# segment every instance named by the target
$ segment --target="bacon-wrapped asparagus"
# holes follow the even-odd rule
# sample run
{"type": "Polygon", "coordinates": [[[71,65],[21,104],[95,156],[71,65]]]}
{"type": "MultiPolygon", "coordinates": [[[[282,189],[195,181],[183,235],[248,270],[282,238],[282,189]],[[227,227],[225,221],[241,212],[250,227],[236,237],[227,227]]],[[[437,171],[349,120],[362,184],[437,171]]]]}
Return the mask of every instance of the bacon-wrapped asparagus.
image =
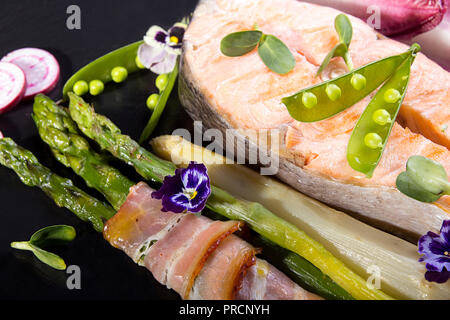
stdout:
{"type": "Polygon", "coordinates": [[[154,190],[144,183],[140,183],[131,189],[126,202],[115,216],[106,223],[104,237],[115,247],[122,249],[137,263],[149,269],[158,281],[179,293],[182,298],[200,300],[209,299],[227,300],[236,298],[243,299],[273,299],[277,300],[298,299],[307,300],[320,298],[304,290],[268,263],[255,257],[257,250],[243,240],[232,234],[243,225],[239,221],[214,221],[202,216],[191,214],[178,214],[161,211],[161,200],[152,199],[151,194],[154,190]]]}

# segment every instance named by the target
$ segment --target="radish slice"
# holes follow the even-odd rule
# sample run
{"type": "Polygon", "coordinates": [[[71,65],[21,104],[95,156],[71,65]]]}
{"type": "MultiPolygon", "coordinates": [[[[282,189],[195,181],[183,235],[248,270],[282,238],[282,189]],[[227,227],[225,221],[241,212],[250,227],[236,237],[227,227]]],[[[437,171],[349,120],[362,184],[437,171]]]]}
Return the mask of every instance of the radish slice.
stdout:
{"type": "Polygon", "coordinates": [[[25,93],[24,98],[30,98],[39,93],[47,93],[55,87],[59,79],[60,73],[59,65],[54,56],[45,50],[33,48],[24,48],[12,52],[5,56],[1,61],[15,64],[22,69],[26,77],[27,87],[25,93]]]}
{"type": "Polygon", "coordinates": [[[13,107],[22,100],[26,89],[26,78],[24,72],[17,66],[11,63],[4,62],[0,62],[0,114],[5,112],[9,109],[13,107]]]}

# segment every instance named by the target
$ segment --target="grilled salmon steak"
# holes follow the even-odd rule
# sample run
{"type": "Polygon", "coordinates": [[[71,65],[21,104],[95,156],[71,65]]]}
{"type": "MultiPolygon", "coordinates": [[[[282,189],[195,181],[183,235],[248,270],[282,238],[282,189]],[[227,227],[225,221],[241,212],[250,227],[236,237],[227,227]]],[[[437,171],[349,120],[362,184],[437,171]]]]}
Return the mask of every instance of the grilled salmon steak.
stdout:
{"type": "MultiPolygon", "coordinates": [[[[450,197],[445,196],[433,204],[419,202],[400,193],[395,186],[396,177],[405,169],[408,158],[413,155],[420,155],[439,161],[450,175],[450,129],[445,130],[450,123],[450,74],[424,55],[419,53],[413,65],[407,94],[381,160],[371,179],[349,167],[346,156],[347,144],[358,119],[370,100],[370,96],[346,110],[328,119],[313,123],[302,123],[294,120],[280,100],[305,88],[349,71],[341,58],[335,58],[320,76],[315,76],[322,61],[339,40],[334,27],[334,19],[340,12],[334,9],[292,0],[202,0],[198,6],[185,36],[179,90],[181,101],[187,111],[194,120],[201,120],[206,128],[233,129],[232,133],[224,134],[224,140],[237,140],[245,143],[248,158],[256,150],[266,149],[279,156],[278,178],[304,193],[331,205],[354,213],[373,224],[413,240],[428,231],[438,232],[443,220],[450,217],[450,197]],[[269,70],[261,60],[256,49],[241,57],[227,57],[221,53],[220,42],[227,35],[234,32],[253,29],[255,25],[266,34],[273,34],[286,44],[296,59],[296,68],[283,76],[269,70]],[[250,130],[277,130],[281,137],[277,147],[267,139],[259,139],[246,134],[250,130]]],[[[349,53],[356,68],[379,59],[401,53],[409,49],[406,45],[383,37],[359,19],[350,16],[354,31],[349,53]]]]}

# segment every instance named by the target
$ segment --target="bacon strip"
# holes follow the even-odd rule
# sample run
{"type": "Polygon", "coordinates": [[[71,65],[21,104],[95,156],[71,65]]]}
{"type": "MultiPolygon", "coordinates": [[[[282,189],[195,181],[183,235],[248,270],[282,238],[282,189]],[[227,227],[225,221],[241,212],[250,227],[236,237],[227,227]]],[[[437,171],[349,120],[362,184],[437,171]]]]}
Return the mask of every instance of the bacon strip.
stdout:
{"type": "Polygon", "coordinates": [[[234,299],[237,288],[239,287],[242,276],[249,267],[255,263],[255,256],[256,250],[248,243],[233,235],[223,241],[213,254],[209,258],[196,280],[189,297],[190,300],[229,300],[234,299]]]}
{"type": "Polygon", "coordinates": [[[218,221],[213,221],[208,229],[202,232],[196,237],[188,248],[184,251],[182,256],[176,261],[170,271],[169,283],[172,288],[181,294],[184,299],[187,299],[193,285],[195,279],[202,269],[209,257],[224,240],[226,238],[236,231],[241,227],[241,223],[233,221],[222,222],[218,221]]]}
{"type": "Polygon", "coordinates": [[[241,221],[214,221],[205,217],[191,214],[177,214],[161,211],[161,201],[151,198],[152,189],[146,183],[139,183],[131,189],[126,202],[115,216],[106,223],[103,236],[115,247],[123,250],[137,263],[146,267],[159,282],[176,291],[184,299],[230,300],[235,298],[242,299],[314,299],[319,298],[305,291],[268,263],[255,257],[257,250],[245,241],[232,234],[243,226],[241,221]]]}
{"type": "Polygon", "coordinates": [[[249,268],[242,282],[241,288],[236,295],[236,299],[241,300],[321,300],[320,297],[305,290],[292,281],[284,274],[264,260],[258,258],[256,262],[251,268],[249,268]]]}
{"type": "Polygon", "coordinates": [[[241,223],[236,221],[229,221],[225,222],[217,221],[213,221],[205,217],[190,214],[184,216],[181,221],[150,249],[146,257],[145,262],[146,267],[150,270],[158,281],[172,288],[184,298],[188,296],[195,278],[201,270],[208,257],[220,243],[225,238],[240,228],[241,223]]]}
{"type": "Polygon", "coordinates": [[[151,194],[154,190],[144,183],[140,183],[131,188],[127,200],[122,206],[118,213],[105,224],[104,233],[104,237],[111,245],[124,251],[136,262],[136,254],[146,240],[156,236],[160,233],[164,234],[164,230],[177,223],[181,216],[170,212],[161,212],[161,203],[151,198],[151,194]]]}

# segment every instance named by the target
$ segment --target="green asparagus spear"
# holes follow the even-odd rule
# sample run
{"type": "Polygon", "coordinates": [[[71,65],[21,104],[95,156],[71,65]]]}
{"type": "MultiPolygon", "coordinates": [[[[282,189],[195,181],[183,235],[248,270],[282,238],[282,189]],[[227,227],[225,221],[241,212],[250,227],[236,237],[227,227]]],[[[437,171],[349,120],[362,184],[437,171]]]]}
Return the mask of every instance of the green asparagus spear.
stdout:
{"type": "Polygon", "coordinates": [[[17,145],[14,141],[9,138],[4,138],[0,140],[0,163],[5,166],[15,171],[23,183],[29,186],[35,186],[41,188],[47,195],[53,199],[58,206],[67,208],[82,220],[90,222],[97,231],[102,232],[103,228],[103,221],[112,217],[115,213],[112,207],[104,203],[93,198],[78,188],[74,186],[71,180],[59,176],[53,173],[47,168],[39,163],[35,156],[29,151],[17,145]]]}
{"type": "MultiPolygon", "coordinates": [[[[312,263],[332,279],[356,299],[393,299],[380,290],[367,286],[366,281],[351,270],[343,263],[329,252],[326,248],[293,225],[275,215],[260,204],[238,199],[227,192],[216,187],[212,186],[212,192],[206,206],[213,211],[230,219],[244,221],[255,231],[264,237],[282,247],[298,254],[312,263]]],[[[96,114],[94,110],[79,97],[73,94],[69,94],[70,102],[69,110],[73,119],[84,134],[97,142],[102,148],[107,150],[118,158],[134,167],[136,171],[146,179],[150,179],[162,182],[165,176],[173,175],[175,168],[166,162],[160,159],[143,148],[129,137],[121,134],[120,130],[106,117],[96,114]]]]}
{"type": "Polygon", "coordinates": [[[129,190],[134,183],[124,176],[116,169],[108,165],[104,158],[92,150],[86,140],[79,133],[76,125],[70,117],[67,111],[57,105],[50,99],[43,95],[36,96],[32,116],[35,122],[41,137],[50,147],[53,153],[58,160],[66,166],[71,168],[87,182],[88,186],[94,188],[103,194],[117,211],[125,201],[129,190]]]}
{"type": "Polygon", "coordinates": [[[161,182],[168,173],[173,174],[176,168],[172,163],[161,159],[140,146],[139,144],[128,136],[122,135],[120,129],[106,117],[95,113],[94,109],[84,102],[82,98],[72,93],[68,93],[70,100],[70,114],[77,124],[80,129],[85,135],[94,140],[100,145],[102,149],[108,150],[112,154],[128,164],[133,166],[139,174],[149,180],[161,182]]]}

